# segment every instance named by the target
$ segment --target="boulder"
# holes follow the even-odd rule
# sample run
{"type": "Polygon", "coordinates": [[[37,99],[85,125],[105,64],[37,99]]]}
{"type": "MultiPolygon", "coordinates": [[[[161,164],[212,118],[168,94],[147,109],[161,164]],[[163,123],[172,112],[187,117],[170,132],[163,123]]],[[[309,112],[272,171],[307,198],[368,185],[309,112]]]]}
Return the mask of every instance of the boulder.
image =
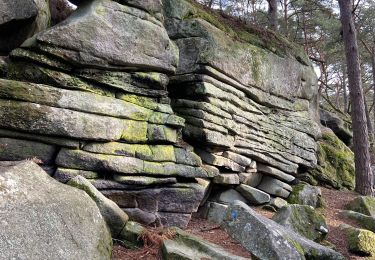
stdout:
{"type": "Polygon", "coordinates": [[[289,195],[292,190],[292,188],[290,185],[283,182],[279,180],[272,178],[268,176],[264,176],[262,179],[261,183],[257,186],[257,189],[259,189],[272,195],[277,196],[284,198],[288,198],[289,195]]]}
{"type": "Polygon", "coordinates": [[[294,204],[307,205],[311,206],[315,208],[321,207],[322,205],[321,189],[319,187],[315,187],[310,185],[302,182],[292,187],[294,188],[287,200],[290,204],[294,204]]]}
{"type": "Polygon", "coordinates": [[[281,198],[277,197],[270,199],[269,205],[276,209],[277,210],[283,207],[288,205],[288,202],[285,200],[281,198]]]}
{"type": "Polygon", "coordinates": [[[247,199],[248,203],[255,205],[259,205],[262,204],[267,203],[271,200],[270,195],[262,191],[252,187],[244,184],[240,184],[236,189],[243,197],[247,199]]]}
{"type": "Polygon", "coordinates": [[[31,161],[24,161],[20,162],[0,162],[0,194],[1,198],[0,207],[2,218],[0,225],[1,229],[0,244],[0,259],[6,259],[102,259],[111,259],[112,243],[111,235],[101,214],[94,201],[84,192],[58,182],[49,176],[39,167],[31,161]]]}
{"type": "Polygon", "coordinates": [[[356,212],[352,211],[343,211],[343,215],[355,221],[361,228],[366,229],[370,231],[375,232],[375,217],[368,216],[361,213],[356,212]]]}
{"type": "Polygon", "coordinates": [[[228,253],[221,247],[212,243],[208,242],[201,238],[190,234],[180,229],[175,228],[170,230],[174,235],[172,239],[163,240],[162,251],[162,259],[182,259],[186,260],[205,259],[211,259],[234,260],[241,260],[248,259],[228,253]]]}
{"type": "Polygon", "coordinates": [[[129,218],[126,213],[119,208],[116,203],[112,201],[107,198],[94,187],[88,180],[81,176],[77,176],[70,180],[67,184],[73,187],[80,189],[84,191],[94,200],[97,205],[99,209],[111,232],[113,238],[117,238],[121,232],[124,228],[129,218]]]}
{"type": "Polygon", "coordinates": [[[352,131],[350,131],[347,125],[338,115],[323,109],[319,109],[320,117],[320,121],[323,126],[330,128],[339,139],[347,145],[351,145],[352,141],[353,135],[352,131]]]}
{"type": "Polygon", "coordinates": [[[311,206],[303,205],[287,205],[278,210],[272,218],[272,220],[278,223],[283,226],[288,228],[301,235],[307,238],[316,242],[320,242],[323,241],[328,232],[328,228],[324,216],[314,210],[311,206]]]}
{"type": "Polygon", "coordinates": [[[150,14],[140,9],[135,8],[130,5],[122,5],[114,1],[98,0],[86,1],[64,21],[38,35],[35,41],[31,41],[22,45],[41,48],[51,55],[63,59],[69,63],[75,65],[100,68],[104,69],[109,68],[132,68],[136,67],[140,70],[154,70],[158,71],[171,72],[175,71],[177,60],[177,50],[175,46],[169,38],[161,22],[150,14]],[[129,25],[124,28],[123,24],[129,25]]]}
{"type": "Polygon", "coordinates": [[[341,224],[340,229],[344,230],[348,243],[348,250],[351,252],[362,255],[366,256],[375,257],[375,233],[372,232],[368,230],[361,229],[355,228],[351,226],[345,224],[341,224]]]}
{"type": "Polygon", "coordinates": [[[271,220],[259,215],[243,202],[237,201],[228,207],[227,212],[227,218],[222,225],[227,232],[236,240],[239,242],[258,259],[339,259],[341,260],[346,259],[342,255],[329,248],[325,247],[310,240],[300,235],[289,229],[282,226],[271,220]]]}
{"type": "Polygon", "coordinates": [[[206,215],[207,220],[218,224],[221,224],[222,222],[225,218],[226,211],[228,206],[224,204],[213,202],[208,202],[208,208],[207,217],[206,215]]]}
{"type": "Polygon", "coordinates": [[[224,191],[219,194],[217,198],[218,202],[226,204],[230,204],[238,200],[243,202],[246,203],[247,201],[240,193],[233,189],[229,189],[225,191],[224,191]]]}
{"type": "Polygon", "coordinates": [[[346,207],[349,210],[355,211],[356,212],[361,213],[368,216],[375,217],[375,199],[374,197],[366,196],[359,196],[350,202],[346,207]]]}

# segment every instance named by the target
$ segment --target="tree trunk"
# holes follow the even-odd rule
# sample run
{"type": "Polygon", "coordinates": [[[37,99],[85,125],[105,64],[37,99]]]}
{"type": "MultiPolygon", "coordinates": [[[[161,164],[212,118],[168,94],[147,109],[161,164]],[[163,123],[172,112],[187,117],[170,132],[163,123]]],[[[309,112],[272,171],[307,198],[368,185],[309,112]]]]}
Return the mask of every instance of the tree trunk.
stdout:
{"type": "Polygon", "coordinates": [[[347,93],[346,80],[346,73],[345,66],[346,65],[342,66],[342,71],[343,75],[342,80],[342,85],[344,101],[344,110],[343,108],[344,113],[348,113],[349,109],[348,111],[348,102],[349,104],[348,99],[347,93]]]}
{"type": "Polygon", "coordinates": [[[372,124],[371,121],[372,121],[370,117],[370,113],[367,103],[366,99],[366,95],[364,95],[364,103],[366,115],[367,126],[368,130],[369,138],[370,143],[374,141],[373,130],[372,124]]]}
{"type": "MultiPolygon", "coordinates": [[[[372,57],[371,56],[372,60],[372,68],[373,84],[373,99],[375,103],[375,50],[373,50],[372,57]]],[[[373,110],[374,122],[374,127],[375,125],[375,106],[373,106],[373,110]]]]}
{"type": "Polygon", "coordinates": [[[355,159],[356,183],[356,191],[363,195],[373,195],[373,178],[370,163],[368,132],[366,121],[366,113],[364,103],[359,58],[357,37],[352,14],[352,5],[350,0],[338,0],[340,8],[340,17],[342,25],[347,64],[350,97],[352,104],[352,109],[351,113],[353,130],[353,140],[355,159]]]}
{"type": "Polygon", "coordinates": [[[277,11],[277,0],[267,0],[268,2],[269,7],[268,10],[268,19],[269,17],[270,28],[275,31],[277,31],[278,27],[278,23],[277,18],[278,18],[277,11]]]}

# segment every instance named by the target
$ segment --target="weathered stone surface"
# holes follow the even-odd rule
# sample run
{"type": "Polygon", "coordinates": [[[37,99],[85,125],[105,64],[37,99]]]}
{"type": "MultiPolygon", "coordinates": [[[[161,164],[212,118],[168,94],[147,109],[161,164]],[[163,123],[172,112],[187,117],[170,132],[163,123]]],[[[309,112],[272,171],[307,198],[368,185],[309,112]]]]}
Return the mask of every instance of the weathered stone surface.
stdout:
{"type": "Polygon", "coordinates": [[[177,179],[173,177],[169,178],[157,178],[145,176],[124,176],[115,174],[113,179],[117,182],[130,185],[148,186],[157,185],[173,184],[177,183],[177,179]]]}
{"type": "Polygon", "coordinates": [[[57,150],[56,146],[41,143],[32,141],[9,138],[0,138],[0,161],[18,161],[27,159],[31,160],[32,159],[36,161],[40,164],[47,164],[51,165],[54,161],[57,150]]]}
{"type": "Polygon", "coordinates": [[[269,205],[276,209],[277,210],[283,207],[288,205],[288,202],[285,200],[281,198],[277,197],[271,199],[269,205]]]}
{"type": "Polygon", "coordinates": [[[311,206],[303,205],[288,205],[278,210],[272,218],[272,220],[278,223],[283,226],[288,228],[301,235],[307,238],[316,242],[320,242],[324,239],[328,232],[328,227],[325,220],[324,216],[314,210],[311,206]]]}
{"type": "Polygon", "coordinates": [[[364,214],[352,211],[343,211],[343,215],[355,221],[361,228],[369,230],[373,232],[375,232],[375,217],[368,216],[364,214]]]}
{"type": "Polygon", "coordinates": [[[269,202],[271,198],[270,195],[262,191],[247,185],[243,184],[240,184],[236,189],[241,195],[247,199],[248,203],[255,205],[259,205],[261,204],[268,203],[269,202]]]}
{"type": "Polygon", "coordinates": [[[288,198],[288,202],[292,204],[296,204],[307,205],[311,206],[315,208],[321,207],[322,205],[321,189],[319,187],[315,187],[305,183],[300,183],[300,184],[293,186],[293,190],[288,198]]]}
{"type": "Polygon", "coordinates": [[[352,133],[345,124],[345,122],[336,115],[335,114],[330,112],[323,109],[319,110],[320,117],[320,121],[322,125],[331,129],[337,137],[347,145],[349,146],[352,142],[353,135],[352,133]]]}
{"type": "Polygon", "coordinates": [[[259,215],[247,205],[242,202],[237,201],[228,207],[227,212],[228,219],[224,221],[222,225],[232,237],[238,241],[257,258],[262,259],[345,259],[342,255],[330,249],[305,238],[282,226],[276,223],[271,220],[259,215]]]}
{"type": "Polygon", "coordinates": [[[273,177],[289,183],[296,179],[295,178],[295,177],[291,175],[285,173],[277,169],[264,164],[258,163],[257,167],[257,171],[266,175],[271,176],[273,177]]]}
{"type": "Polygon", "coordinates": [[[207,220],[215,223],[220,224],[224,221],[226,213],[226,211],[228,206],[224,204],[213,202],[208,202],[208,208],[207,217],[206,215],[207,220]]]}
{"type": "Polygon", "coordinates": [[[375,198],[368,196],[360,196],[356,198],[349,203],[346,208],[349,210],[350,210],[364,214],[368,216],[375,217],[375,198]]]}
{"type": "Polygon", "coordinates": [[[128,215],[131,221],[136,221],[134,222],[142,223],[145,225],[151,225],[155,224],[157,220],[157,216],[153,212],[149,212],[142,210],[138,208],[123,208],[122,210],[128,215]]]}
{"type": "Polygon", "coordinates": [[[81,170],[72,169],[62,168],[60,167],[56,169],[56,171],[53,176],[55,179],[63,183],[67,183],[69,180],[74,178],[79,175],[87,179],[95,179],[99,178],[99,174],[97,172],[81,170]]]}
{"type": "Polygon", "coordinates": [[[227,252],[221,247],[196,236],[189,234],[182,230],[177,228],[173,228],[175,235],[172,240],[164,240],[162,247],[162,259],[184,259],[188,260],[201,259],[212,259],[235,260],[241,260],[248,259],[239,256],[233,255],[227,252]]]}
{"type": "Polygon", "coordinates": [[[110,233],[97,207],[90,197],[82,191],[73,188],[62,184],[54,180],[35,164],[29,161],[22,162],[0,163],[0,184],[2,188],[0,192],[1,197],[0,208],[2,216],[0,246],[0,258],[5,259],[46,259],[82,259],[111,259],[112,241],[110,233]],[[58,194],[58,196],[51,196],[51,194],[58,194]]]}
{"type": "Polygon", "coordinates": [[[121,232],[124,228],[129,218],[115,203],[107,198],[94,187],[88,180],[81,176],[77,176],[69,181],[68,185],[82,190],[86,192],[95,202],[99,209],[111,232],[113,238],[117,238],[121,232]]]}
{"type": "Polygon", "coordinates": [[[279,180],[266,176],[264,176],[259,186],[257,186],[257,189],[259,189],[272,195],[278,196],[284,198],[288,198],[289,195],[292,190],[291,186],[279,180]]]}
{"type": "Polygon", "coordinates": [[[344,224],[340,224],[340,228],[345,231],[348,243],[348,248],[351,252],[367,256],[374,257],[375,255],[375,233],[372,232],[367,230],[355,228],[351,226],[344,224]]]}
{"type": "Polygon", "coordinates": [[[132,157],[109,155],[98,154],[77,150],[62,149],[56,159],[56,165],[66,168],[78,169],[90,171],[108,171],[126,175],[131,175],[144,174],[152,176],[177,176],[195,178],[203,177],[202,178],[208,177],[206,172],[203,168],[171,163],[161,163],[144,161],[137,158],[132,157]]]}
{"type": "Polygon", "coordinates": [[[239,179],[239,178],[238,174],[224,173],[218,175],[213,178],[213,182],[217,184],[228,185],[240,184],[239,179]]]}
{"type": "Polygon", "coordinates": [[[139,237],[147,231],[143,226],[138,223],[132,221],[128,221],[121,233],[119,237],[125,244],[131,248],[134,247],[138,247],[142,245],[142,243],[139,239],[139,237]]]}
{"type": "Polygon", "coordinates": [[[241,201],[246,203],[247,201],[240,193],[233,189],[228,189],[228,190],[221,192],[217,198],[218,202],[222,203],[227,204],[227,205],[232,203],[237,200],[241,201]]]}
{"type": "Polygon", "coordinates": [[[317,152],[318,160],[318,167],[310,172],[310,173],[317,183],[322,186],[327,185],[337,189],[348,189],[353,190],[355,186],[354,153],[331,131],[323,130],[322,139],[318,141],[318,148],[317,152]]]}
{"type": "Polygon", "coordinates": [[[127,68],[152,69],[156,71],[162,71],[171,72],[175,70],[177,57],[176,48],[169,38],[161,22],[146,12],[139,9],[117,3],[113,1],[97,0],[87,2],[75,11],[71,16],[61,23],[38,35],[36,41],[27,45],[37,47],[50,54],[66,60],[73,64],[78,64],[89,67],[106,68],[127,68]],[[123,24],[129,25],[123,28],[123,24]],[[82,39],[77,42],[76,39],[82,39]]]}
{"type": "Polygon", "coordinates": [[[111,117],[107,117],[90,114],[64,109],[41,105],[33,103],[6,100],[0,99],[0,127],[19,130],[34,133],[85,139],[100,140],[119,140],[124,130],[124,124],[122,120],[111,117]]]}
{"type": "Polygon", "coordinates": [[[254,173],[241,173],[239,174],[240,182],[246,185],[248,185],[254,187],[258,186],[261,182],[263,175],[263,174],[256,172],[252,172],[254,173]]]}
{"type": "Polygon", "coordinates": [[[230,170],[240,172],[244,172],[245,168],[239,164],[229,159],[222,156],[215,155],[200,149],[195,149],[195,150],[205,163],[216,166],[223,167],[230,170]]]}
{"type": "Polygon", "coordinates": [[[224,151],[226,152],[223,152],[223,157],[227,158],[241,165],[246,167],[251,165],[252,161],[250,158],[228,151],[224,151]]]}

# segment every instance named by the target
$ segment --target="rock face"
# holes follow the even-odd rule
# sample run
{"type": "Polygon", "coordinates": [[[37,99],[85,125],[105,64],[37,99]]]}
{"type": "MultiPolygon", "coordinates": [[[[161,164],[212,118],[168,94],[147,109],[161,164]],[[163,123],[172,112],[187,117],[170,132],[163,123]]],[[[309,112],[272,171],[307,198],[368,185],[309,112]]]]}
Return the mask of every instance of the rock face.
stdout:
{"type": "MultiPolygon", "coordinates": [[[[214,15],[188,0],[132,0],[122,1],[100,0],[84,1],[74,0],[78,7],[68,18],[26,40],[20,48],[14,49],[6,59],[0,58],[0,73],[7,79],[0,79],[0,160],[33,159],[58,180],[65,183],[79,175],[87,178],[96,189],[113,201],[134,220],[151,225],[186,226],[192,213],[196,212],[212,186],[229,190],[241,198],[236,188],[245,196],[243,200],[255,204],[263,204],[275,197],[288,198],[295,178],[316,166],[316,140],[320,135],[320,130],[315,121],[317,114],[317,99],[316,76],[308,60],[301,50],[277,35],[245,27],[236,32],[214,15]]],[[[27,14],[22,16],[30,24],[38,21],[44,0],[35,1],[35,7],[24,10],[27,14]]]]}
{"type": "Polygon", "coordinates": [[[284,41],[285,45],[274,53],[268,44],[273,41],[283,41],[271,32],[264,40],[248,28],[240,28],[232,29],[213,14],[208,13],[195,5],[192,1],[181,0],[165,0],[166,26],[169,35],[180,49],[180,58],[176,76],[172,77],[168,87],[172,99],[173,109],[187,121],[183,131],[184,137],[193,143],[197,152],[205,163],[218,167],[223,174],[232,173],[242,174],[258,172],[267,177],[277,180],[276,186],[281,188],[270,187],[271,183],[268,179],[265,183],[255,183],[254,187],[260,185],[259,189],[276,196],[288,197],[290,190],[282,188],[293,180],[298,173],[316,166],[316,139],[321,133],[314,120],[316,113],[316,77],[309,62],[298,49],[284,41]],[[258,161],[258,170],[251,164],[258,161]]]}
{"type": "Polygon", "coordinates": [[[244,203],[240,202],[236,202],[227,208],[227,218],[222,224],[232,237],[238,241],[258,259],[345,259],[342,255],[330,249],[305,238],[282,226],[276,223],[271,220],[259,215],[244,203]]]}
{"type": "Polygon", "coordinates": [[[309,177],[314,179],[310,181],[312,184],[332,187],[338,189],[348,189],[353,190],[355,185],[354,153],[331,131],[326,129],[323,129],[322,139],[318,141],[318,148],[317,152],[318,160],[318,164],[317,168],[313,169],[309,177]]]}
{"type": "Polygon", "coordinates": [[[343,120],[336,115],[328,111],[321,109],[319,110],[320,116],[320,120],[322,125],[329,128],[334,132],[337,137],[347,145],[351,145],[353,136],[352,132],[350,131],[343,120]]]}
{"type": "Polygon", "coordinates": [[[111,259],[112,242],[111,235],[94,201],[82,191],[73,188],[62,184],[53,179],[34,163],[30,161],[21,162],[0,162],[0,204],[1,218],[0,259],[83,259],[111,259]]]}
{"type": "Polygon", "coordinates": [[[206,168],[190,146],[182,141],[179,133],[184,125],[184,119],[174,114],[167,93],[168,76],[176,70],[178,57],[176,45],[171,41],[162,23],[160,1],[127,1],[123,4],[107,0],[85,1],[68,19],[30,39],[11,53],[7,77],[12,80],[0,79],[0,160],[14,160],[33,158],[42,166],[50,168],[56,179],[66,182],[78,175],[88,178],[92,184],[106,196],[117,203],[133,219],[152,225],[175,225],[183,227],[188,223],[192,212],[196,211],[208,187],[200,185],[195,179],[213,177],[216,169],[206,168]]]}

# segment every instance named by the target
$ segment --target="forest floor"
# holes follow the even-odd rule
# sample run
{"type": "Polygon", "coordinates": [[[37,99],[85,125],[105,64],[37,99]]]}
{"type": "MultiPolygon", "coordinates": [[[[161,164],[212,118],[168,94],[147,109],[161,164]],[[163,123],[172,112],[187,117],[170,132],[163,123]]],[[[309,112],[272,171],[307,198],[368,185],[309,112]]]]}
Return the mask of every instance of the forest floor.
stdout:
{"type": "MultiPolygon", "coordinates": [[[[354,222],[346,218],[341,213],[345,208],[346,204],[355,198],[358,194],[351,191],[340,191],[322,188],[322,196],[326,204],[324,208],[317,210],[325,216],[329,230],[326,240],[334,246],[334,249],[344,255],[347,259],[354,260],[360,260],[368,259],[370,258],[360,257],[348,252],[345,236],[338,226],[344,223],[357,227],[358,227],[354,222]]],[[[195,219],[193,218],[186,229],[187,232],[202,237],[208,241],[219,245],[229,252],[241,256],[250,258],[250,254],[237,242],[234,240],[216,224],[211,223],[203,219],[195,219]]],[[[113,251],[113,260],[143,259],[148,260],[160,259],[159,252],[159,248],[156,246],[135,250],[130,250],[118,245],[115,245],[113,251]]],[[[255,208],[256,211],[266,217],[271,218],[273,213],[259,208],[255,208]]]]}

